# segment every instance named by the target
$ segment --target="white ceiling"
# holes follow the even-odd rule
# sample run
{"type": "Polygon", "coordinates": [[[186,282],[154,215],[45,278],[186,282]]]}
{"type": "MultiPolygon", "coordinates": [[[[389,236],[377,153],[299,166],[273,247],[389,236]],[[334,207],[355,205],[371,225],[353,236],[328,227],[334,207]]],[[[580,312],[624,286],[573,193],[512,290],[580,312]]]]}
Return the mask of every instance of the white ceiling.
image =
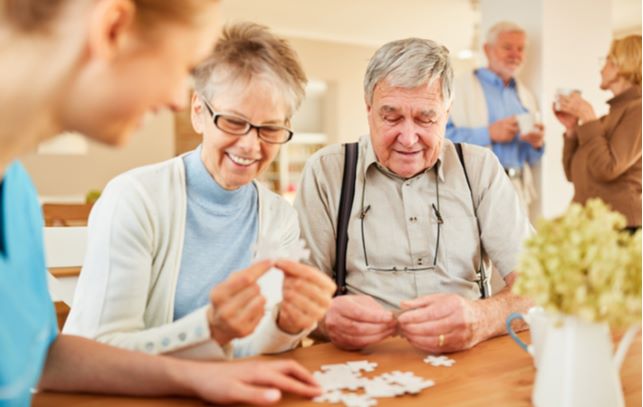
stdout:
{"type": "MultiPolygon", "coordinates": [[[[222,10],[226,21],[255,21],[269,26],[277,33],[288,36],[366,45],[376,47],[393,39],[415,36],[427,38],[444,39],[446,46],[455,54],[472,46],[474,27],[479,18],[479,14],[472,6],[477,0],[295,0],[222,0],[222,10]]],[[[613,0],[613,31],[619,32],[641,27],[641,0],[613,0]]]]}
{"type": "Polygon", "coordinates": [[[377,47],[394,39],[414,36],[428,38],[443,38],[449,40],[444,45],[454,51],[470,47],[474,24],[477,17],[468,0],[268,0],[223,0],[222,9],[225,21],[249,20],[265,24],[281,35],[338,42],[359,44],[377,47]]]}

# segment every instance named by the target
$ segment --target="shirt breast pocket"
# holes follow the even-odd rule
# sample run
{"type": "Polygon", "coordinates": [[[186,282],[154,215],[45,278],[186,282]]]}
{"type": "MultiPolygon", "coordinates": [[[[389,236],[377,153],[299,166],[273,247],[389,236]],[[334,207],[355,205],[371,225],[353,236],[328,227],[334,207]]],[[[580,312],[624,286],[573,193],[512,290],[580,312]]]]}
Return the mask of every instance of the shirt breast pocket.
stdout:
{"type": "Polygon", "coordinates": [[[446,266],[447,273],[457,279],[462,279],[473,282],[476,278],[476,273],[480,260],[480,241],[477,223],[475,216],[452,216],[444,219],[442,227],[444,238],[440,245],[444,247],[443,255],[445,256],[443,262],[446,266]]]}

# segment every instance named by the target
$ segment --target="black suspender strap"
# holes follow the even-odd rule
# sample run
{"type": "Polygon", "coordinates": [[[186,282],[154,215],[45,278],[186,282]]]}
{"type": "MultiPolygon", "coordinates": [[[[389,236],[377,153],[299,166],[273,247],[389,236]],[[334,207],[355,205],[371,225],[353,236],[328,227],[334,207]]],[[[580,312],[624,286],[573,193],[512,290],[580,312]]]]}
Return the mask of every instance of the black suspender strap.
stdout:
{"type": "Polygon", "coordinates": [[[334,273],[335,280],[337,287],[336,295],[342,295],[346,293],[346,256],[348,240],[348,235],[347,231],[353,203],[356,178],[356,172],[358,156],[358,142],[344,144],[345,153],[342,186],[338,213],[337,226],[336,255],[334,273]]]}
{"type": "Polygon", "coordinates": [[[464,160],[463,152],[461,143],[454,143],[458,156],[460,162],[463,169],[466,181],[469,189],[477,225],[480,242],[480,263],[478,271],[476,272],[478,279],[478,283],[480,290],[481,298],[488,298],[491,294],[491,289],[489,277],[486,274],[483,262],[483,245],[480,236],[481,231],[478,217],[473,193],[464,160]]]}

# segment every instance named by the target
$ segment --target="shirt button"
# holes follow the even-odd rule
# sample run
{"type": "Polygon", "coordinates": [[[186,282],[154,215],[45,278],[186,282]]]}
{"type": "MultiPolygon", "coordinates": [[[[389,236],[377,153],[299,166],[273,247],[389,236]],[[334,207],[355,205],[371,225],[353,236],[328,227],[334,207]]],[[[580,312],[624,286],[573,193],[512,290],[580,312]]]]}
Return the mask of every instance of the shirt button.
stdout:
{"type": "Polygon", "coordinates": [[[409,218],[409,222],[414,223],[417,221],[417,217],[413,217],[415,216],[409,218]]]}
{"type": "Polygon", "coordinates": [[[423,260],[422,258],[418,258],[417,263],[417,264],[421,266],[422,264],[423,266],[423,260]]]}

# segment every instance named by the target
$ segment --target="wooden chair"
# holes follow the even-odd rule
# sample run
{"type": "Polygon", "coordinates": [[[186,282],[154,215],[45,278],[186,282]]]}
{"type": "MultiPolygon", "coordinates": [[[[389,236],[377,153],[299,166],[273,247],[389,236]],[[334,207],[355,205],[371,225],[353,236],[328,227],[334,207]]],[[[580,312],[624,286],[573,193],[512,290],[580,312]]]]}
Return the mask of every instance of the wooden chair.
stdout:
{"type": "Polygon", "coordinates": [[[42,205],[45,224],[47,226],[87,226],[87,221],[93,204],[74,204],[52,203],[46,203],[42,205]]]}
{"type": "Polygon", "coordinates": [[[78,280],[86,248],[87,229],[84,225],[79,227],[44,227],[44,240],[47,266],[49,271],[48,276],[48,282],[50,295],[56,306],[59,328],[63,326],[72,304],[76,285],[78,280]]]}

